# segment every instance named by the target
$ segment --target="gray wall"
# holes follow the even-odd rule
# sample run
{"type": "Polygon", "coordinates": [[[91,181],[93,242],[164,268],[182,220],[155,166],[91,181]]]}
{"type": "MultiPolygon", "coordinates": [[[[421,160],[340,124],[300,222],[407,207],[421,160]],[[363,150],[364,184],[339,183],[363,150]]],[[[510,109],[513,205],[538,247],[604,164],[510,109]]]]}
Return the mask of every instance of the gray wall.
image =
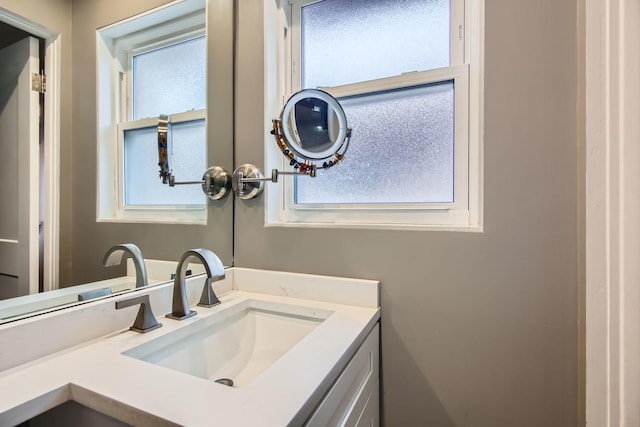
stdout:
{"type": "MultiPolygon", "coordinates": [[[[582,201],[579,188],[578,97],[578,1],[486,0],[485,42],[484,233],[284,228],[263,228],[264,200],[236,201],[235,232],[235,262],[237,266],[376,279],[382,282],[383,418],[387,426],[520,426],[567,427],[578,423],[578,298],[581,285],[578,266],[582,251],[578,206],[582,201]]],[[[236,103],[236,163],[263,164],[264,117],[263,77],[259,71],[263,67],[262,0],[237,0],[236,103]]]]}
{"type": "MultiPolygon", "coordinates": [[[[186,249],[205,246],[217,253],[227,266],[233,263],[233,203],[231,198],[209,203],[208,225],[155,225],[96,223],[96,33],[97,29],[169,2],[168,0],[97,0],[92,1],[74,1],[72,12],[73,36],[73,131],[72,136],[73,154],[72,165],[73,181],[70,188],[73,195],[72,212],[73,226],[66,230],[71,236],[70,258],[66,259],[71,276],[65,279],[71,284],[81,283],[120,274],[101,266],[102,256],[111,245],[124,242],[137,243],[146,258],[177,260],[186,249]]],[[[208,85],[208,164],[221,166],[229,170],[233,169],[232,133],[233,115],[232,105],[233,53],[233,16],[232,3],[227,0],[209,0],[208,25],[215,29],[208,43],[208,70],[210,77],[208,85]]]]}

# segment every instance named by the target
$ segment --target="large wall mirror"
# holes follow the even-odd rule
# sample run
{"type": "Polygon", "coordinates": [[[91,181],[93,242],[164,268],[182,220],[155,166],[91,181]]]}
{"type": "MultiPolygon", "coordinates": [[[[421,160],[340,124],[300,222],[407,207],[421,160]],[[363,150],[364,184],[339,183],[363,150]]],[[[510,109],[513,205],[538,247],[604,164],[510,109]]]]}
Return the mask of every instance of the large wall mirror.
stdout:
{"type": "MultiPolygon", "coordinates": [[[[142,202],[143,208],[125,198],[133,194],[104,163],[105,156],[131,174],[145,170],[141,166],[122,159],[131,152],[141,158],[150,152],[147,166],[156,173],[158,158],[156,146],[148,147],[144,138],[145,126],[122,132],[120,123],[111,130],[116,139],[130,130],[131,143],[116,142],[106,149],[99,135],[105,132],[103,112],[99,111],[98,100],[105,90],[99,74],[97,31],[121,23],[129,23],[133,17],[158,12],[171,26],[173,6],[198,1],[205,7],[203,31],[206,35],[204,60],[205,75],[192,97],[202,99],[202,115],[193,120],[181,119],[187,131],[204,141],[196,173],[200,177],[207,167],[215,165],[233,171],[233,0],[136,0],[96,0],[89,2],[78,0],[35,0],[27,2],[0,0],[0,77],[11,74],[3,53],[13,54],[17,42],[33,39],[22,44],[40,49],[38,53],[29,53],[39,61],[35,67],[45,70],[47,91],[42,95],[35,93],[35,110],[43,112],[35,147],[31,147],[30,186],[19,185],[25,180],[17,175],[23,173],[21,147],[17,141],[8,146],[8,136],[0,136],[0,150],[5,176],[0,176],[0,197],[5,201],[0,221],[0,272],[0,324],[20,318],[14,313],[3,318],[2,309],[27,294],[52,295],[60,290],[126,275],[126,266],[103,267],[103,258],[111,246],[124,243],[135,243],[146,259],[177,261],[185,250],[201,247],[213,250],[227,267],[233,264],[233,197],[210,201],[202,193],[201,202],[183,202],[203,214],[199,221],[185,221],[182,211],[149,220],[118,215],[105,216],[97,196],[105,198],[103,177],[108,176],[107,182],[124,190],[114,196],[111,204],[121,209],[154,211],[163,201],[142,202]],[[2,246],[2,242],[22,244],[24,235],[38,249],[25,257],[37,260],[36,270],[26,265],[21,251],[2,246]],[[40,277],[35,285],[21,284],[18,272],[26,270],[40,277]],[[26,234],[21,231],[28,216],[31,222],[26,234]]],[[[138,118],[129,115],[125,102],[131,92],[130,82],[135,78],[149,90],[173,87],[173,83],[162,84],[162,76],[135,75],[126,65],[112,73],[112,88],[122,92],[124,101],[113,104],[114,113],[123,123],[142,122],[152,113],[142,112],[138,118]]],[[[5,132],[7,123],[15,120],[18,110],[11,110],[18,88],[17,82],[0,84],[0,129],[5,132]]],[[[131,63],[130,55],[143,52],[137,38],[144,29],[133,29],[129,31],[130,52],[120,58],[123,65],[131,63]]],[[[171,41],[161,46],[168,47],[193,40],[192,34],[179,34],[183,24],[166,33],[171,41]]],[[[178,57],[174,52],[145,65],[156,71],[178,57]]],[[[137,193],[145,196],[156,191],[146,189],[137,193]]]]}

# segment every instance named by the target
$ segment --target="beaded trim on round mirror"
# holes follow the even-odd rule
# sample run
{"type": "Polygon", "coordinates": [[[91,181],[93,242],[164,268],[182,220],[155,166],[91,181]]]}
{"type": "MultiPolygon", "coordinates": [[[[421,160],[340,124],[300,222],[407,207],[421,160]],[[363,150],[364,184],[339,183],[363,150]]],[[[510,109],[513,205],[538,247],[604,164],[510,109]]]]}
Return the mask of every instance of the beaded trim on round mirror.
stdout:
{"type": "Polygon", "coordinates": [[[316,89],[306,89],[292,95],[284,106],[279,119],[274,119],[271,133],[275,138],[278,147],[294,170],[290,171],[272,170],[271,177],[264,177],[259,168],[251,164],[243,164],[234,171],[232,178],[232,187],[235,195],[241,199],[251,199],[261,195],[266,181],[277,182],[280,175],[298,175],[315,177],[317,169],[328,169],[342,162],[350,142],[352,131],[348,126],[346,115],[338,101],[326,92],[316,89]]]}

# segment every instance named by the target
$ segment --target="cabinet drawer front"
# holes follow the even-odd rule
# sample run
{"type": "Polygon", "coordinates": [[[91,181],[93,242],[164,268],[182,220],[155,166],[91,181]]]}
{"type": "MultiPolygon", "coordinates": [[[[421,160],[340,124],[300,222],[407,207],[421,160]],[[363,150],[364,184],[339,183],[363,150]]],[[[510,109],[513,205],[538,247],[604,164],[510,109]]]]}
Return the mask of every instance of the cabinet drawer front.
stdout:
{"type": "Polygon", "coordinates": [[[368,336],[329,391],[310,417],[305,425],[309,427],[320,427],[352,425],[353,421],[357,421],[362,410],[367,403],[373,387],[379,387],[379,327],[377,323],[368,336]]]}
{"type": "MultiPolygon", "coordinates": [[[[379,398],[379,387],[377,383],[376,383],[362,411],[359,416],[359,418],[355,424],[355,427],[378,427],[380,423],[379,398]]],[[[352,424],[348,421],[346,425],[351,426],[352,424]]]]}

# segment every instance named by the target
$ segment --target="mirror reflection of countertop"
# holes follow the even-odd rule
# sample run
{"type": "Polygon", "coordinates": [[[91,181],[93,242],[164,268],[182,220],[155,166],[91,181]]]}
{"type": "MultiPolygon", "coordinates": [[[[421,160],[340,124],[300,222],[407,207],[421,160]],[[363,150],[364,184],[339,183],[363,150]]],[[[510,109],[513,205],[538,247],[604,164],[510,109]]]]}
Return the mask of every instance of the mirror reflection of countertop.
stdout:
{"type": "Polygon", "coordinates": [[[125,276],[117,279],[109,279],[71,287],[59,289],[45,293],[40,293],[22,296],[0,301],[0,322],[18,319],[42,313],[47,310],[65,308],[77,303],[79,294],[100,289],[110,289],[111,293],[121,292],[135,288],[135,278],[125,276]]]}
{"type": "MultiPolygon", "coordinates": [[[[164,326],[145,335],[121,329],[87,343],[80,343],[72,349],[55,353],[0,373],[0,425],[14,425],[71,400],[104,414],[134,425],[252,425],[271,426],[300,425],[308,417],[379,319],[379,282],[372,281],[233,268],[227,270],[227,279],[215,286],[223,304],[210,308],[194,307],[198,315],[180,322],[164,318],[165,308],[153,309],[164,326]],[[139,349],[153,346],[165,337],[191,334],[204,324],[232,318],[231,313],[248,304],[280,310],[292,310],[305,316],[309,313],[318,313],[321,322],[250,381],[238,387],[230,387],[130,356],[139,349]]],[[[196,302],[203,280],[190,280],[189,302],[196,302]]],[[[123,296],[90,303],[98,310],[115,310],[113,302],[123,296]]],[[[133,323],[137,308],[124,310],[133,323]]],[[[170,284],[155,287],[148,292],[170,289],[170,284]]]]}
{"type": "MultiPolygon", "coordinates": [[[[130,291],[136,289],[136,272],[131,259],[127,259],[127,275],[120,277],[71,286],[44,292],[0,300],[0,324],[22,319],[36,315],[40,315],[53,310],[58,310],[71,307],[87,301],[79,301],[78,295],[101,290],[108,290],[109,295],[130,291]]],[[[156,260],[145,260],[148,272],[148,285],[151,286],[170,281],[171,274],[175,271],[176,262],[156,260]]],[[[195,264],[191,268],[194,274],[198,274],[204,271],[201,265],[195,264]]]]}

